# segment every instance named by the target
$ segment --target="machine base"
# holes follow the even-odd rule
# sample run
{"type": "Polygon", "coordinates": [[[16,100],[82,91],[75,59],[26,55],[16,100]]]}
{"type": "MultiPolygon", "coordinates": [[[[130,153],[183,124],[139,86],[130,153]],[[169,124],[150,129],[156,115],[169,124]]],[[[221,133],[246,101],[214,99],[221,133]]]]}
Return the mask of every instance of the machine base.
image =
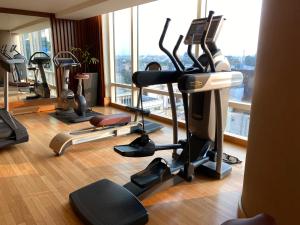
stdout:
{"type": "Polygon", "coordinates": [[[207,176],[212,177],[218,179],[222,179],[230,174],[232,170],[232,168],[229,164],[222,162],[221,171],[220,173],[216,171],[216,162],[209,161],[205,163],[196,168],[196,173],[207,175],[207,176]]]}

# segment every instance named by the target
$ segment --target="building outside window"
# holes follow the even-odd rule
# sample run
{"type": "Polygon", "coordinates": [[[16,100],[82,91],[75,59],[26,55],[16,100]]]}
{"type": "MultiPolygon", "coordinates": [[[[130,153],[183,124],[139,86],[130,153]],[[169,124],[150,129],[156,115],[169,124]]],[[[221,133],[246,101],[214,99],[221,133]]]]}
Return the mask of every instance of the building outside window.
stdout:
{"type": "MultiPolygon", "coordinates": [[[[230,106],[228,110],[227,125],[226,131],[233,134],[246,137],[248,136],[248,132],[250,113],[250,105],[252,97],[258,35],[261,5],[261,0],[209,0],[205,1],[193,0],[186,1],[182,0],[160,0],[138,6],[136,16],[130,8],[113,13],[114,17],[114,27],[115,83],[129,84],[127,87],[115,87],[115,103],[127,105],[133,104],[133,92],[131,88],[131,77],[133,69],[132,56],[137,55],[137,70],[144,70],[147,64],[153,61],[158,61],[161,65],[163,70],[174,70],[173,65],[167,56],[159,49],[158,44],[159,40],[166,18],[171,18],[171,22],[164,43],[171,52],[180,34],[185,35],[192,20],[200,16],[200,11],[203,17],[208,14],[209,9],[215,11],[216,16],[220,14],[225,16],[226,20],[217,42],[218,46],[231,63],[232,70],[237,70],[242,72],[245,78],[243,84],[230,90],[230,106]],[[133,17],[136,17],[137,25],[137,30],[132,28],[133,17]],[[137,32],[137,43],[133,42],[133,32],[137,32]],[[203,10],[198,10],[200,6],[203,10]],[[136,44],[136,48],[131,47],[136,44]]],[[[148,89],[143,93],[144,106],[151,110],[151,113],[166,117],[171,117],[171,110],[166,85],[157,85],[146,88],[148,89]]],[[[176,85],[173,85],[175,93],[178,119],[184,121],[184,117],[182,99],[176,85]]],[[[186,53],[187,46],[182,43],[179,49],[178,55],[187,68],[193,64],[186,53]]],[[[199,52],[194,49],[195,54],[202,54],[201,49],[199,52]]]]}

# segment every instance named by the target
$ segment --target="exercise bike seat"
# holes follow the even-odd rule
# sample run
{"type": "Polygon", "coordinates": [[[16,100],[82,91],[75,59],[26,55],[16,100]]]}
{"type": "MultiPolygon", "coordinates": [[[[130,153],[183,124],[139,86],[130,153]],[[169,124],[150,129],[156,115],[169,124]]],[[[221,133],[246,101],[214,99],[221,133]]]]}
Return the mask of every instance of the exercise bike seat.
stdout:
{"type": "Polygon", "coordinates": [[[223,225],[276,225],[276,224],[273,218],[270,216],[266,214],[263,213],[251,218],[240,219],[236,219],[230,220],[222,224],[223,225]]]}
{"type": "Polygon", "coordinates": [[[90,121],[91,124],[96,127],[113,126],[122,125],[130,123],[131,119],[131,117],[129,114],[123,113],[118,113],[120,114],[103,115],[99,115],[91,118],[90,121]]]}
{"type": "Polygon", "coordinates": [[[74,77],[75,79],[80,80],[80,79],[83,80],[89,79],[89,74],[85,73],[77,73],[74,77]]]}

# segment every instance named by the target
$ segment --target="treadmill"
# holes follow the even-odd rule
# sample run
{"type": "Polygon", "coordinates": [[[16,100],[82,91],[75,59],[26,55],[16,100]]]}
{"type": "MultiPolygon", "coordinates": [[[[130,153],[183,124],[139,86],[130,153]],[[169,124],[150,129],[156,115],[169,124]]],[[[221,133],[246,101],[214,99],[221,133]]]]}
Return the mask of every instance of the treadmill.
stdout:
{"type": "Polygon", "coordinates": [[[25,142],[29,141],[28,133],[25,127],[18,121],[9,113],[9,98],[8,100],[9,92],[9,75],[12,74],[13,67],[17,64],[24,64],[26,59],[9,59],[4,55],[0,52],[0,65],[6,72],[4,76],[4,108],[0,108],[0,148],[3,148],[7,146],[25,142]]]}

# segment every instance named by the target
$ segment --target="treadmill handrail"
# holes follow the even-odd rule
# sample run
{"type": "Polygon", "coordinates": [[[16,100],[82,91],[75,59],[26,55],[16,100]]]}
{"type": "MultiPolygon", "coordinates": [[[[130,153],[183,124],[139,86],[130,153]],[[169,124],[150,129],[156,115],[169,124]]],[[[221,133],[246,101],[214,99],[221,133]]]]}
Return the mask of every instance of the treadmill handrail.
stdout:
{"type": "MultiPolygon", "coordinates": [[[[64,68],[67,64],[66,63],[62,63],[58,60],[61,59],[59,56],[65,54],[65,55],[69,55],[72,57],[68,59],[72,59],[74,61],[68,65],[73,66],[79,66],[80,68],[81,64],[78,59],[72,52],[68,51],[61,51],[59,52],[54,56],[53,61],[56,67],[61,67],[63,64],[64,68]]],[[[63,56],[63,59],[67,59],[65,56],[64,58],[63,56]]]]}
{"type": "Polygon", "coordinates": [[[44,55],[45,58],[49,59],[49,63],[51,61],[51,57],[46,53],[44,52],[38,51],[33,53],[28,61],[28,66],[31,66],[31,64],[36,64],[35,59],[36,58],[35,55],[39,54],[44,55]]]}

